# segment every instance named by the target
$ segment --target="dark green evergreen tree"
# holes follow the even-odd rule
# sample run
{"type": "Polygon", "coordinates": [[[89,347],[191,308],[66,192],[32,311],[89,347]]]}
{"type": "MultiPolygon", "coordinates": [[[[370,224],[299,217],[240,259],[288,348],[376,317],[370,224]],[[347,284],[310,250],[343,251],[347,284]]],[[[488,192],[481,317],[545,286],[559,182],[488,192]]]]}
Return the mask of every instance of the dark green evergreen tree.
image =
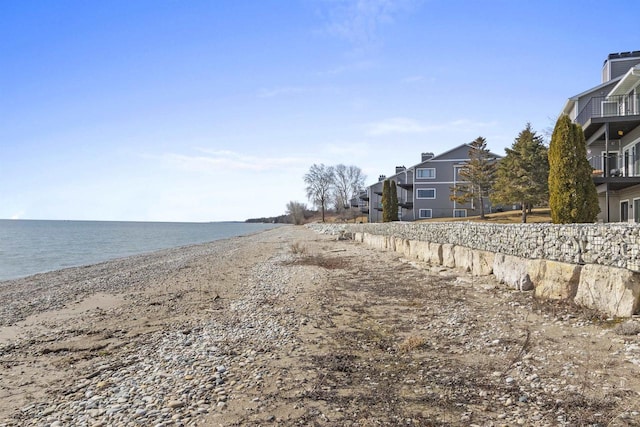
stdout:
{"type": "Polygon", "coordinates": [[[484,200],[489,194],[492,188],[495,178],[496,164],[496,160],[486,147],[486,139],[482,137],[477,137],[470,145],[469,158],[459,172],[460,182],[451,188],[451,194],[450,199],[460,203],[466,203],[477,198],[480,209],[480,218],[485,219],[484,204],[484,200]]]}
{"type": "Polygon", "coordinates": [[[390,186],[390,207],[389,209],[390,221],[398,221],[398,205],[397,186],[395,181],[391,181],[390,186]]]}
{"type": "Polygon", "coordinates": [[[492,202],[496,204],[507,204],[520,203],[522,210],[522,223],[526,222],[528,209],[532,206],[546,204],[548,200],[548,186],[549,172],[548,151],[544,144],[542,136],[537,135],[528,122],[525,129],[521,131],[515,140],[511,148],[505,148],[506,156],[498,162],[496,177],[491,196],[492,202]]]}
{"type": "Polygon", "coordinates": [[[383,222],[389,222],[394,220],[391,217],[391,191],[390,180],[384,180],[383,184],[382,201],[383,214],[382,217],[383,222]]]}
{"type": "Polygon", "coordinates": [[[595,222],[599,211],[597,192],[592,177],[592,168],[587,160],[586,145],[584,135],[580,126],[571,122],[570,118],[566,115],[562,115],[557,121],[553,132],[548,154],[549,166],[549,204],[553,223],[586,223],[595,222]]]}

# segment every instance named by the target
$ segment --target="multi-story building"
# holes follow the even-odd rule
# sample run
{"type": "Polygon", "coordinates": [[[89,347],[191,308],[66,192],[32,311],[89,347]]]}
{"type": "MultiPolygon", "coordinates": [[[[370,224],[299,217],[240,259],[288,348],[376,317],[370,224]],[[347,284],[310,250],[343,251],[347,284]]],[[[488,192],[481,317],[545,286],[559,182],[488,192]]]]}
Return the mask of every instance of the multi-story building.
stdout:
{"type": "Polygon", "coordinates": [[[589,160],[594,170],[593,177],[598,193],[601,212],[598,219],[605,222],[631,221],[640,222],[640,51],[609,54],[604,62],[601,84],[568,99],[563,111],[575,122],[582,126],[586,141],[589,160]]]}
{"type": "MultiPolygon", "coordinates": [[[[450,200],[451,190],[455,185],[460,183],[459,171],[469,159],[470,145],[464,144],[436,156],[432,153],[422,153],[421,162],[411,167],[397,166],[394,175],[387,177],[381,174],[377,182],[366,188],[357,200],[352,200],[352,206],[359,206],[362,212],[368,214],[368,222],[382,222],[382,192],[384,179],[388,179],[396,182],[399,207],[399,220],[408,221],[431,218],[462,217],[479,214],[479,207],[473,202],[462,204],[450,200]]],[[[485,199],[485,212],[490,212],[491,208],[489,200],[485,199]]],[[[493,157],[497,159],[501,157],[492,153],[493,157]]]]}

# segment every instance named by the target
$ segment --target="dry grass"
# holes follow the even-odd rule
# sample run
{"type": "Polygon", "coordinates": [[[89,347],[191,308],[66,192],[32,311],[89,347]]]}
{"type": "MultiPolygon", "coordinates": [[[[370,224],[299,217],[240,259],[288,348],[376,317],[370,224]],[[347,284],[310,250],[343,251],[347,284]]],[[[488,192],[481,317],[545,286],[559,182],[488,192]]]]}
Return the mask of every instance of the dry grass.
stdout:
{"type": "Polygon", "coordinates": [[[415,335],[410,335],[401,342],[398,346],[399,351],[403,353],[409,353],[418,349],[424,347],[427,342],[427,340],[423,337],[415,335]]]}
{"type": "MultiPolygon", "coordinates": [[[[475,222],[498,223],[521,223],[521,210],[516,210],[512,211],[486,214],[484,220],[480,220],[479,216],[475,216],[460,218],[438,218],[416,221],[419,222],[449,222],[468,221],[475,222]]],[[[527,215],[527,223],[551,223],[550,209],[546,208],[538,208],[533,210],[532,214],[527,215]]]]}
{"type": "Polygon", "coordinates": [[[640,335],[640,323],[630,320],[623,323],[618,324],[614,329],[617,334],[625,336],[640,335]]]}
{"type": "Polygon", "coordinates": [[[287,263],[289,265],[299,265],[316,266],[331,270],[336,269],[343,269],[349,266],[348,260],[342,258],[336,257],[330,257],[321,255],[311,254],[307,254],[306,252],[300,253],[301,257],[300,257],[294,261],[287,263]]]}
{"type": "Polygon", "coordinates": [[[297,255],[305,255],[307,252],[307,247],[300,242],[295,242],[291,244],[289,248],[292,254],[297,255]]]}

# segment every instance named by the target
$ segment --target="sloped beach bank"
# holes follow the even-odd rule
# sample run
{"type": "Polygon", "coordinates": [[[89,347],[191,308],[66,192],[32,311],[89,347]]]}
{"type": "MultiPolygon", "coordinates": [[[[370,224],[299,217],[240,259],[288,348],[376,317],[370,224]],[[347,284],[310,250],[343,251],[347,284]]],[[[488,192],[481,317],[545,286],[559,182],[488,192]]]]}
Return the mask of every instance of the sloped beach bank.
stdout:
{"type": "Polygon", "coordinates": [[[0,286],[2,337],[0,344],[0,425],[176,425],[589,425],[640,425],[640,340],[636,320],[617,326],[597,323],[565,307],[538,302],[526,293],[512,291],[487,278],[473,278],[462,272],[406,262],[397,254],[377,251],[351,241],[338,241],[305,228],[291,226],[242,237],[42,275],[0,286]]]}

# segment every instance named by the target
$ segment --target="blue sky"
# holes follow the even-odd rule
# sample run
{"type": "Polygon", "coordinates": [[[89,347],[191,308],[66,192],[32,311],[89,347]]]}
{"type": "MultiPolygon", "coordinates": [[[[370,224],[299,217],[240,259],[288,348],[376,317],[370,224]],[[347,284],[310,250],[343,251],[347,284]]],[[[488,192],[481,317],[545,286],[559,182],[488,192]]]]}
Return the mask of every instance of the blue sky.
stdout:
{"type": "Polygon", "coordinates": [[[0,218],[172,221],[205,221],[234,220],[283,214],[288,200],[306,201],[302,177],[313,163],[357,165],[375,182],[379,174],[391,174],[396,165],[414,165],[425,150],[440,153],[484,135],[491,150],[501,155],[528,121],[540,133],[549,128],[569,97],[600,83],[601,66],[608,53],[640,50],[640,34],[632,28],[640,9],[638,1],[611,1],[606,10],[624,10],[619,25],[603,14],[602,2],[587,0],[473,0],[394,0],[128,1],[4,1],[0,2],[0,218]]]}

